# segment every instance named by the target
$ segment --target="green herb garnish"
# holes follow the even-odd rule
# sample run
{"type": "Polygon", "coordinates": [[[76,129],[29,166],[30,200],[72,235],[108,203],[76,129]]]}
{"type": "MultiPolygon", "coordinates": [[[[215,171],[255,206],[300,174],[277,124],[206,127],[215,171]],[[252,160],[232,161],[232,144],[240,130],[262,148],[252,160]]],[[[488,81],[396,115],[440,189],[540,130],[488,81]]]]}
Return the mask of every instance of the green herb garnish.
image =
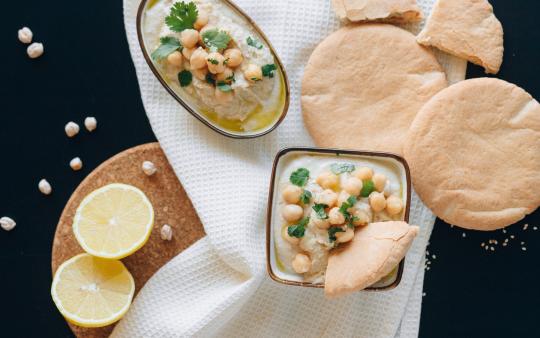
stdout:
{"type": "Polygon", "coordinates": [[[344,215],[346,223],[349,228],[354,228],[354,221],[357,221],[358,219],[357,217],[352,215],[352,214],[347,210],[351,208],[356,204],[357,200],[355,196],[351,196],[346,200],[348,201],[343,202],[339,209],[340,212],[344,215]]]}
{"type": "Polygon", "coordinates": [[[172,7],[169,15],[165,19],[167,26],[173,31],[177,32],[181,32],[187,29],[193,29],[198,16],[198,11],[196,5],[192,2],[187,3],[183,2],[176,2],[172,7]]]}
{"type": "Polygon", "coordinates": [[[246,41],[248,45],[258,49],[262,49],[263,47],[262,43],[257,39],[250,36],[251,37],[248,37],[246,41]]]}
{"type": "Polygon", "coordinates": [[[180,42],[177,38],[173,37],[161,37],[160,40],[160,45],[151,55],[152,59],[156,60],[162,60],[175,51],[180,50],[182,47],[180,42]]]}
{"type": "Polygon", "coordinates": [[[372,180],[367,180],[363,181],[363,186],[360,195],[362,197],[369,197],[369,196],[375,189],[374,184],[372,180]]]}
{"type": "Polygon", "coordinates": [[[302,187],[306,184],[309,178],[309,170],[308,170],[304,168],[299,168],[291,174],[290,178],[290,182],[295,185],[302,187]]]}
{"type": "Polygon", "coordinates": [[[217,29],[211,29],[206,31],[202,34],[202,38],[204,45],[212,51],[217,51],[226,48],[229,43],[231,39],[228,33],[224,31],[220,31],[216,28],[217,29]]]}
{"type": "Polygon", "coordinates": [[[325,210],[327,207],[328,209],[328,205],[324,204],[315,204],[312,208],[316,213],[318,218],[324,220],[329,218],[325,210]]]}
{"type": "Polygon", "coordinates": [[[213,58],[208,58],[210,59],[206,60],[212,64],[217,65],[219,64],[219,61],[218,60],[213,58]]]}
{"type": "Polygon", "coordinates": [[[184,70],[179,73],[178,72],[178,76],[179,82],[181,87],[185,87],[190,85],[192,81],[192,74],[190,71],[184,70]]]}
{"type": "Polygon", "coordinates": [[[211,73],[207,73],[205,78],[206,82],[210,84],[215,86],[216,84],[216,82],[211,73]]]}
{"type": "Polygon", "coordinates": [[[311,192],[307,190],[303,190],[302,195],[301,193],[300,199],[303,204],[308,204],[310,201],[312,197],[312,193],[311,192]]]}
{"type": "Polygon", "coordinates": [[[305,228],[306,226],[309,222],[309,217],[307,217],[302,219],[299,223],[288,227],[287,231],[289,236],[298,238],[302,238],[304,236],[305,232],[305,228]]]}
{"type": "Polygon", "coordinates": [[[219,81],[216,86],[220,91],[225,92],[231,92],[233,90],[231,86],[225,82],[219,81]]]}
{"type": "Polygon", "coordinates": [[[337,238],[335,235],[336,233],[341,232],[346,232],[340,227],[332,227],[328,229],[329,240],[332,242],[333,242],[337,240],[337,238]]]}
{"type": "Polygon", "coordinates": [[[338,175],[344,173],[349,173],[354,171],[355,170],[355,166],[353,164],[347,163],[335,163],[331,165],[331,170],[334,174],[338,175]]]}
{"type": "Polygon", "coordinates": [[[274,72],[277,68],[275,64],[268,64],[263,66],[262,67],[262,75],[271,78],[275,77],[274,76],[274,72]]]}

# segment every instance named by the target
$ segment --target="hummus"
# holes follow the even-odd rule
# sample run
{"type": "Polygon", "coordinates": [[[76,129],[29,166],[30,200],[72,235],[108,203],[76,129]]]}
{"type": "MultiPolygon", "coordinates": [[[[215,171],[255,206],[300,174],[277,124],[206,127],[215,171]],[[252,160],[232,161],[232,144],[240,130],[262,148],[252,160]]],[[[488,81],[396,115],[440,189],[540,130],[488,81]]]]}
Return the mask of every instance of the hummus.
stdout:
{"type": "Polygon", "coordinates": [[[272,227],[274,254],[273,260],[281,274],[287,279],[317,284],[324,283],[329,254],[331,250],[352,240],[355,235],[355,228],[363,227],[371,223],[404,219],[406,188],[400,168],[389,160],[383,158],[360,156],[349,156],[294,154],[289,153],[281,160],[274,192],[274,201],[272,215],[272,227]]]}
{"type": "MultiPolygon", "coordinates": [[[[272,52],[263,39],[247,20],[222,0],[196,0],[183,2],[170,0],[158,0],[147,8],[144,19],[143,28],[145,43],[156,67],[162,76],[176,93],[207,118],[229,129],[237,131],[254,131],[268,126],[279,117],[285,98],[283,77],[272,52]],[[174,16],[175,5],[187,7],[192,4],[196,11],[196,15],[186,10],[184,22],[188,22],[188,29],[165,18],[174,16]],[[180,43],[179,48],[160,49],[165,39],[180,43]],[[196,17],[197,21],[193,25],[189,25],[189,20],[196,17]]],[[[184,18],[176,12],[180,20],[184,18]]]]}

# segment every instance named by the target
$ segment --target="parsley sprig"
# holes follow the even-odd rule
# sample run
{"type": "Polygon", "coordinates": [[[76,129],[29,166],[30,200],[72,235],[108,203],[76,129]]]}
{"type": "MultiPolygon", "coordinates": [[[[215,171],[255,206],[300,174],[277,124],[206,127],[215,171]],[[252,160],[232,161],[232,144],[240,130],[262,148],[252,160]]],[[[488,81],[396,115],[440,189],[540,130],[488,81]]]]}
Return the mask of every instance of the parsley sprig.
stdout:
{"type": "Polygon", "coordinates": [[[231,40],[230,36],[227,32],[218,30],[217,28],[213,29],[207,30],[202,34],[202,40],[205,46],[213,52],[224,49],[226,48],[231,40]]]}
{"type": "Polygon", "coordinates": [[[369,197],[370,194],[375,190],[374,183],[372,180],[367,180],[363,181],[363,186],[360,195],[362,197],[369,197]]]}
{"type": "Polygon", "coordinates": [[[275,64],[268,64],[261,67],[263,76],[271,78],[275,77],[274,76],[274,72],[277,68],[275,64]]]}
{"type": "Polygon", "coordinates": [[[329,218],[325,210],[329,206],[325,204],[315,204],[312,208],[315,212],[318,218],[324,220],[329,218]]]}
{"type": "Polygon", "coordinates": [[[305,228],[309,222],[310,218],[309,217],[305,217],[298,223],[294,225],[288,227],[287,231],[289,236],[293,237],[300,238],[304,237],[305,232],[305,228]]]}
{"type": "Polygon", "coordinates": [[[250,36],[246,39],[246,41],[248,45],[258,49],[262,49],[263,47],[262,43],[257,39],[250,36]]]}
{"type": "Polygon", "coordinates": [[[187,2],[181,1],[183,2],[177,2],[171,7],[170,14],[165,18],[165,22],[172,31],[177,32],[181,32],[187,29],[193,29],[198,16],[198,11],[196,5],[192,2],[185,3],[187,2]]]}
{"type": "Polygon", "coordinates": [[[354,228],[354,224],[353,223],[358,220],[358,217],[352,215],[352,214],[347,210],[351,208],[356,204],[357,200],[355,196],[351,196],[346,200],[348,201],[343,202],[339,209],[340,213],[344,215],[346,223],[349,228],[354,228]]]}
{"type": "Polygon", "coordinates": [[[185,87],[190,85],[192,82],[192,74],[191,72],[187,70],[184,70],[180,72],[179,71],[178,76],[179,82],[181,87],[185,87]]]}
{"type": "Polygon", "coordinates": [[[180,42],[177,38],[173,37],[166,36],[160,38],[160,45],[151,55],[152,59],[157,61],[161,60],[165,58],[172,53],[178,50],[181,50],[182,47],[180,42]]]}
{"type": "Polygon", "coordinates": [[[330,242],[334,242],[337,240],[336,233],[341,232],[346,232],[340,227],[332,227],[328,229],[328,233],[330,242]]]}
{"type": "Polygon", "coordinates": [[[335,163],[331,165],[331,170],[334,174],[338,175],[344,173],[349,173],[354,171],[355,169],[355,165],[348,163],[335,163]]]}
{"type": "Polygon", "coordinates": [[[304,189],[300,197],[301,202],[304,204],[309,204],[310,201],[312,197],[312,193],[309,191],[304,189]]]}
{"type": "Polygon", "coordinates": [[[295,185],[302,187],[306,184],[309,178],[310,173],[308,169],[304,168],[299,168],[291,174],[290,178],[290,182],[295,185]]]}

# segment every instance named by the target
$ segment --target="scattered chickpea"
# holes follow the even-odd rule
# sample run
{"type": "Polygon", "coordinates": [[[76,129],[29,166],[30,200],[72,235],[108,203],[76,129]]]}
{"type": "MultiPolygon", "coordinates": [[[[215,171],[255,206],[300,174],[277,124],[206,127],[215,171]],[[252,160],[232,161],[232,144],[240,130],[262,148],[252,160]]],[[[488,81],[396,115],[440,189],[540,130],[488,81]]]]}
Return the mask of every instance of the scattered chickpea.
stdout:
{"type": "Polygon", "coordinates": [[[199,33],[197,30],[193,29],[185,29],[187,30],[183,30],[180,34],[180,41],[182,45],[186,48],[192,48],[196,46],[199,40],[199,33]]]}
{"type": "Polygon", "coordinates": [[[165,224],[161,227],[160,232],[160,236],[162,240],[170,241],[172,238],[173,233],[172,228],[167,224],[165,224]]]}
{"type": "Polygon", "coordinates": [[[229,49],[225,50],[224,55],[227,61],[227,65],[230,67],[234,68],[239,66],[243,61],[243,57],[242,53],[239,49],[235,48],[231,48],[233,49],[229,49]]]}
{"type": "Polygon", "coordinates": [[[288,222],[294,222],[299,221],[302,217],[304,212],[303,208],[297,205],[293,204],[289,204],[289,205],[284,206],[282,210],[282,215],[284,219],[288,222]]]}
{"type": "Polygon", "coordinates": [[[336,188],[339,184],[339,177],[336,175],[330,172],[324,172],[317,177],[316,182],[318,185],[325,189],[332,189],[336,188]]]}
{"type": "Polygon", "coordinates": [[[202,68],[200,69],[195,69],[191,70],[191,72],[194,76],[200,80],[204,81],[205,80],[208,73],[208,69],[206,68],[202,68]]]}
{"type": "Polygon", "coordinates": [[[87,130],[90,132],[94,131],[97,127],[97,121],[95,117],[86,117],[84,121],[84,124],[87,130]]]}
{"type": "Polygon", "coordinates": [[[286,202],[290,204],[298,204],[300,201],[301,195],[303,191],[302,188],[299,187],[295,185],[291,185],[286,186],[282,193],[282,196],[285,201],[286,202]]]}
{"type": "Polygon", "coordinates": [[[191,67],[193,69],[200,69],[206,67],[207,63],[208,54],[205,50],[200,47],[193,51],[193,52],[190,59],[191,67]]]}
{"type": "Polygon", "coordinates": [[[196,49],[194,48],[183,48],[182,50],[182,54],[184,58],[188,61],[190,61],[191,57],[193,53],[196,49]]]}
{"type": "Polygon", "coordinates": [[[385,209],[386,207],[386,200],[384,196],[384,194],[377,192],[372,192],[369,197],[369,201],[370,205],[374,212],[379,212],[385,209]]]}
{"type": "Polygon", "coordinates": [[[368,214],[365,210],[355,209],[353,213],[353,216],[355,216],[355,220],[354,218],[353,223],[355,226],[361,226],[369,224],[370,218],[368,214]]]}
{"type": "Polygon", "coordinates": [[[207,25],[209,20],[209,17],[207,13],[202,11],[199,11],[197,18],[194,24],[194,28],[200,31],[203,27],[207,25]]]}
{"type": "Polygon", "coordinates": [[[300,254],[297,254],[292,262],[292,266],[296,273],[304,273],[308,272],[311,268],[311,264],[312,264],[310,259],[307,255],[299,253],[300,254]]]}
{"type": "Polygon", "coordinates": [[[42,43],[40,43],[34,42],[28,46],[27,51],[28,56],[33,59],[36,58],[40,57],[44,52],[44,47],[42,43]]]}
{"type": "Polygon", "coordinates": [[[232,82],[232,81],[234,77],[234,73],[232,69],[228,67],[225,67],[225,70],[221,73],[217,74],[216,79],[217,81],[224,82],[228,82],[228,83],[232,82]]]}
{"type": "Polygon", "coordinates": [[[65,132],[68,137],[73,137],[79,133],[80,129],[79,125],[74,122],[70,121],[65,126],[65,132]]]}
{"type": "Polygon", "coordinates": [[[6,231],[10,231],[14,229],[16,225],[16,223],[12,218],[5,216],[1,218],[0,219],[0,227],[4,230],[6,231]]]}
{"type": "Polygon", "coordinates": [[[338,208],[339,206],[340,208],[342,204],[347,201],[347,200],[351,195],[347,192],[344,190],[343,190],[339,193],[337,203],[338,208]]]}
{"type": "Polygon", "coordinates": [[[213,74],[218,74],[224,72],[225,68],[224,61],[225,61],[225,57],[221,54],[217,52],[213,52],[209,54],[208,55],[206,61],[209,71],[213,74]]]}
{"type": "Polygon", "coordinates": [[[254,64],[250,64],[244,71],[244,75],[245,79],[252,83],[262,80],[262,71],[261,67],[254,64]]]}
{"type": "Polygon", "coordinates": [[[329,206],[330,208],[335,206],[337,202],[338,196],[334,191],[330,189],[327,189],[322,192],[316,195],[315,199],[315,203],[320,204],[325,204],[329,206]]]}
{"type": "Polygon", "coordinates": [[[310,216],[310,222],[317,227],[321,229],[328,229],[330,226],[329,220],[327,219],[320,219],[317,214],[313,209],[310,216]]]}
{"type": "Polygon", "coordinates": [[[142,164],[142,170],[147,176],[151,176],[155,174],[157,171],[157,169],[154,163],[150,161],[144,161],[142,164]]]}
{"type": "Polygon", "coordinates": [[[71,168],[75,171],[82,169],[83,164],[80,158],[78,157],[76,157],[72,159],[69,164],[71,168]]]}
{"type": "Polygon", "coordinates": [[[335,233],[336,238],[336,242],[341,243],[345,243],[351,241],[354,237],[355,234],[353,229],[346,227],[346,231],[344,232],[339,232],[335,233]]]}
{"type": "Polygon", "coordinates": [[[356,177],[351,177],[349,178],[348,178],[343,187],[345,191],[351,195],[356,196],[360,195],[361,189],[362,191],[363,184],[362,180],[361,180],[356,177]]]}
{"type": "Polygon", "coordinates": [[[402,211],[403,207],[403,203],[402,199],[396,196],[390,196],[386,201],[386,209],[389,215],[396,215],[400,213],[402,211]]]}
{"type": "Polygon", "coordinates": [[[172,65],[178,67],[182,66],[183,62],[183,58],[182,53],[178,51],[174,51],[174,52],[168,55],[167,58],[167,62],[172,65]]]}
{"type": "Polygon", "coordinates": [[[374,184],[375,189],[379,192],[383,192],[386,185],[387,179],[385,175],[383,174],[377,173],[375,174],[374,174],[372,179],[374,184]]]}
{"type": "Polygon", "coordinates": [[[41,179],[38,184],[38,188],[42,194],[49,195],[52,193],[52,188],[49,182],[45,179],[41,179]]]}
{"type": "Polygon", "coordinates": [[[215,90],[215,97],[218,103],[222,104],[226,104],[230,102],[233,98],[234,97],[234,93],[232,91],[226,92],[223,91],[216,87],[215,90]]]}
{"type": "Polygon", "coordinates": [[[371,168],[365,167],[360,167],[362,168],[358,168],[357,170],[353,172],[353,176],[357,177],[358,179],[363,181],[368,180],[370,180],[373,176],[373,171],[371,168]]]}
{"type": "Polygon", "coordinates": [[[330,224],[334,225],[338,225],[346,223],[345,222],[345,218],[343,214],[339,211],[339,208],[335,207],[331,209],[328,214],[329,219],[328,219],[330,224]]]}
{"type": "Polygon", "coordinates": [[[28,27],[24,27],[18,30],[18,37],[19,41],[25,44],[28,44],[32,42],[33,37],[33,33],[28,27]]]}
{"type": "Polygon", "coordinates": [[[288,228],[287,226],[283,226],[281,234],[283,239],[293,245],[298,245],[300,241],[300,238],[293,237],[288,234],[288,228]]]}

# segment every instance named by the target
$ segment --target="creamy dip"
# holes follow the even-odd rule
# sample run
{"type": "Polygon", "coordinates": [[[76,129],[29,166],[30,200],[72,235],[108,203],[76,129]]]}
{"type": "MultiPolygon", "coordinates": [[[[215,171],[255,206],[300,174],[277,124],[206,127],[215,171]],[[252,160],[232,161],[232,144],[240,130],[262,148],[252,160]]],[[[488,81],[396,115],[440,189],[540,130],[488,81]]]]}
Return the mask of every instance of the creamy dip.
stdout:
{"type": "Polygon", "coordinates": [[[301,277],[297,280],[315,283],[323,283],[329,252],[339,245],[343,245],[354,236],[354,228],[363,226],[369,223],[393,220],[402,220],[404,216],[406,188],[400,167],[388,159],[362,156],[334,155],[288,154],[281,160],[274,195],[272,226],[275,261],[278,269],[284,274],[301,277]],[[313,207],[321,203],[330,189],[336,194],[337,200],[318,214],[313,207]],[[309,178],[305,184],[300,187],[299,182],[291,177],[298,173],[299,167],[309,170],[309,178]],[[383,210],[373,208],[373,197],[390,202],[383,210]],[[350,208],[341,209],[350,217],[348,222],[345,218],[334,220],[342,216],[335,212],[344,203],[351,203],[350,208]],[[351,200],[348,191],[354,191],[353,183],[363,182],[360,193],[351,200]],[[365,179],[366,168],[371,169],[377,180],[383,179],[385,183],[378,182],[377,187],[372,184],[375,177],[365,179]],[[297,203],[293,192],[299,192],[298,188],[302,190],[301,201],[297,203]],[[305,225],[302,236],[294,231],[298,229],[298,225],[305,225]],[[390,204],[399,200],[401,207],[392,209],[390,204]],[[290,213],[299,210],[298,206],[302,208],[301,216],[290,213]],[[311,197],[307,201],[305,190],[311,197]],[[328,219],[321,220],[321,214],[328,219]],[[332,179],[338,184],[332,185],[332,179]],[[335,224],[327,224],[330,220],[335,224]],[[290,208],[287,215],[286,208],[290,208]]]}
{"type": "MultiPolygon", "coordinates": [[[[170,87],[206,117],[226,128],[238,131],[254,131],[270,125],[280,114],[283,107],[285,98],[283,77],[272,52],[258,33],[246,19],[221,0],[193,0],[185,3],[194,2],[199,13],[207,18],[207,23],[198,30],[201,38],[194,49],[201,48],[209,54],[213,52],[202,40],[205,31],[214,30],[228,34],[231,40],[228,46],[216,52],[225,55],[227,48],[240,50],[243,60],[239,66],[227,67],[231,72],[231,81],[226,81],[227,92],[218,92],[220,80],[215,79],[219,74],[211,74],[205,76],[191,63],[182,47],[183,62],[177,65],[169,63],[165,58],[152,60],[170,87]],[[252,67],[266,75],[265,67],[276,67],[271,76],[265,75],[255,78],[250,75],[248,68],[252,67]],[[184,70],[193,73],[190,85],[182,85],[178,75],[184,70]]],[[[170,15],[172,6],[180,1],[168,0],[158,0],[146,9],[143,26],[145,44],[151,54],[161,46],[160,38],[172,37],[182,41],[182,33],[175,31],[165,22],[165,18],[170,15]]]]}

